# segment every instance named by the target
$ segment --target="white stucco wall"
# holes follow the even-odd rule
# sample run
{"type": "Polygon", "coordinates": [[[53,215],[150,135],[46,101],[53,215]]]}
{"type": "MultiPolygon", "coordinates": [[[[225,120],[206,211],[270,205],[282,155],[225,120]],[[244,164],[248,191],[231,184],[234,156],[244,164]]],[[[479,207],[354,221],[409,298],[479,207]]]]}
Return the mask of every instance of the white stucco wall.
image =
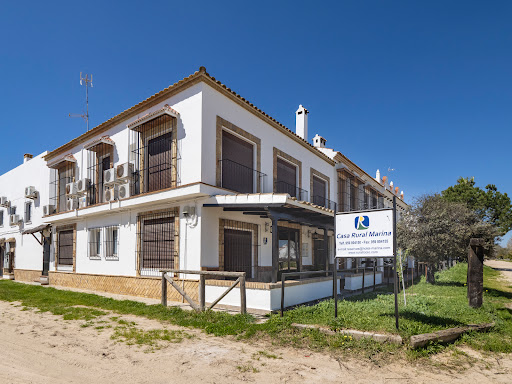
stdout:
{"type": "MultiPolygon", "coordinates": [[[[0,208],[4,213],[3,226],[0,226],[0,238],[16,238],[15,265],[15,269],[42,270],[42,264],[43,248],[32,235],[21,235],[21,230],[32,228],[42,224],[42,206],[48,204],[48,189],[49,171],[43,158],[47,152],[44,152],[23,164],[23,158],[20,154],[20,165],[6,173],[0,176],[0,196],[6,196],[11,203],[11,206],[16,206],[16,212],[24,221],[25,207],[25,202],[32,202],[32,209],[31,220],[28,224],[24,222],[20,225],[12,226],[9,225],[9,210],[0,206],[0,208]],[[38,193],[38,198],[35,200],[24,198],[25,187],[34,186],[38,193]]],[[[40,239],[40,234],[35,235],[40,239]]]]}

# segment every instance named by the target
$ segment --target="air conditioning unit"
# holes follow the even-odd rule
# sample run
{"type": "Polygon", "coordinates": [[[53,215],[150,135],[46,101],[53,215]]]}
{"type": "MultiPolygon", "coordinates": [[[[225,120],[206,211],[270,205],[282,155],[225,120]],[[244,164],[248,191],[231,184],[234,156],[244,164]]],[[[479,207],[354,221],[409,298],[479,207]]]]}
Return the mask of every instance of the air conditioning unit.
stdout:
{"type": "Polygon", "coordinates": [[[79,180],[76,182],[76,186],[77,192],[79,195],[83,195],[87,193],[89,189],[90,185],[90,179],[86,178],[79,180]]]}
{"type": "Polygon", "coordinates": [[[130,197],[131,187],[131,183],[129,182],[127,182],[124,184],[119,185],[118,190],[118,195],[119,199],[123,199],[128,198],[130,197]]]}
{"type": "Polygon", "coordinates": [[[79,204],[79,208],[84,208],[88,206],[89,204],[89,197],[87,196],[81,196],[78,198],[79,204]]]}
{"type": "Polygon", "coordinates": [[[44,206],[43,207],[43,215],[45,216],[53,214],[56,210],[54,205],[46,205],[44,206]]]}
{"type": "Polygon", "coordinates": [[[25,198],[33,199],[37,199],[38,193],[36,190],[34,186],[30,186],[25,188],[25,198]]]}
{"type": "Polygon", "coordinates": [[[9,222],[11,226],[19,224],[20,220],[19,215],[15,214],[13,214],[9,216],[9,222]]]}
{"type": "Polygon", "coordinates": [[[118,190],[116,186],[109,188],[105,188],[104,195],[103,194],[104,200],[104,202],[109,202],[117,200],[118,196],[118,190]]]}
{"type": "Polygon", "coordinates": [[[66,209],[67,211],[71,211],[77,209],[78,207],[78,199],[76,198],[68,198],[67,202],[66,203],[66,209]]]}
{"type": "Polygon", "coordinates": [[[115,170],[114,168],[104,170],[103,181],[106,186],[111,186],[115,184],[116,183],[115,170]]]}
{"type": "Polygon", "coordinates": [[[66,184],[66,195],[69,196],[75,196],[78,194],[77,191],[77,185],[75,182],[71,182],[66,184]]]}
{"type": "Polygon", "coordinates": [[[10,206],[10,202],[8,201],[7,197],[3,196],[1,197],[0,198],[0,206],[5,207],[6,207],[6,208],[10,206]]]}
{"type": "Polygon", "coordinates": [[[116,169],[116,175],[118,180],[127,180],[132,177],[134,167],[132,163],[123,163],[125,164],[118,165],[116,169]]]}

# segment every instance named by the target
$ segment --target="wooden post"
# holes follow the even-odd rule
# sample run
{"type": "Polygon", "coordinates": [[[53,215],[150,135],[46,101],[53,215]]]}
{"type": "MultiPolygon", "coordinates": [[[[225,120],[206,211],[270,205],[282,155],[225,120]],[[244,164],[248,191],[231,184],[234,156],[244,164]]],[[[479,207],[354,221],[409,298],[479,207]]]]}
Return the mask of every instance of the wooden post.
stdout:
{"type": "Polygon", "coordinates": [[[162,272],[161,295],[161,303],[163,306],[167,306],[167,282],[165,278],[165,273],[167,272],[162,272]]]}
{"type": "Polygon", "coordinates": [[[241,308],[241,314],[246,314],[246,276],[244,272],[244,275],[240,277],[240,290],[241,308]]]}
{"type": "Polygon", "coordinates": [[[338,298],[337,289],[337,261],[339,261],[335,258],[334,257],[333,270],[333,294],[335,309],[335,318],[337,318],[337,296],[338,298]]]}
{"type": "Polygon", "coordinates": [[[468,257],[468,291],[469,307],[478,308],[482,306],[483,296],[483,272],[484,250],[483,251],[484,239],[472,238],[470,241],[470,247],[468,257]]]}
{"type": "Polygon", "coordinates": [[[282,273],[281,278],[281,305],[280,316],[283,317],[284,315],[284,303],[285,285],[285,277],[286,277],[285,273],[282,273]]]}
{"type": "Polygon", "coordinates": [[[199,286],[199,303],[200,311],[204,311],[205,309],[205,275],[203,274],[200,275],[199,286]]]}
{"type": "Polygon", "coordinates": [[[362,294],[364,294],[365,290],[365,276],[366,262],[366,258],[364,262],[365,263],[363,268],[362,283],[362,294]]]}

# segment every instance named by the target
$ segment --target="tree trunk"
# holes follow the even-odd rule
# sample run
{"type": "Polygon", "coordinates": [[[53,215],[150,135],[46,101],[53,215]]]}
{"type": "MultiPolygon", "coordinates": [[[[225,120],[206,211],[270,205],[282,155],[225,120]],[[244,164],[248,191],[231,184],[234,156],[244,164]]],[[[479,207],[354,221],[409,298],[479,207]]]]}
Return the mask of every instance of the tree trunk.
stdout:
{"type": "Polygon", "coordinates": [[[436,270],[435,265],[429,265],[427,269],[427,280],[426,278],[427,283],[434,284],[435,284],[435,274],[436,270]]]}

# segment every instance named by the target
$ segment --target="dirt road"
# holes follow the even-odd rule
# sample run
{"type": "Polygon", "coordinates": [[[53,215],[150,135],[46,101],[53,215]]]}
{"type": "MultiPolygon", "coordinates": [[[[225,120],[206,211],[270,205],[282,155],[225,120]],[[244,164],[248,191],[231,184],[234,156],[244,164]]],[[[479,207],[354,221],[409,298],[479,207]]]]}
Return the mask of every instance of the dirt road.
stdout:
{"type": "MultiPolygon", "coordinates": [[[[0,302],[0,383],[171,383],[234,383],[243,381],[258,383],[414,383],[512,383],[512,359],[508,356],[497,361],[494,357],[467,364],[465,370],[440,368],[435,364],[449,360],[446,355],[436,356],[434,362],[411,364],[401,361],[380,366],[368,360],[351,358],[291,348],[274,348],[267,342],[250,343],[237,341],[232,338],[208,336],[196,330],[176,327],[143,318],[122,315],[121,321],[135,322],[138,329],[157,329],[180,330],[191,336],[178,343],[163,344],[163,349],[147,353],[147,348],[116,341],[111,339],[116,323],[111,319],[114,314],[106,315],[92,326],[84,327],[85,321],[64,320],[59,316],[27,310],[15,303],[0,302]]],[[[465,351],[476,358],[483,358],[473,351],[465,351]]]]}

